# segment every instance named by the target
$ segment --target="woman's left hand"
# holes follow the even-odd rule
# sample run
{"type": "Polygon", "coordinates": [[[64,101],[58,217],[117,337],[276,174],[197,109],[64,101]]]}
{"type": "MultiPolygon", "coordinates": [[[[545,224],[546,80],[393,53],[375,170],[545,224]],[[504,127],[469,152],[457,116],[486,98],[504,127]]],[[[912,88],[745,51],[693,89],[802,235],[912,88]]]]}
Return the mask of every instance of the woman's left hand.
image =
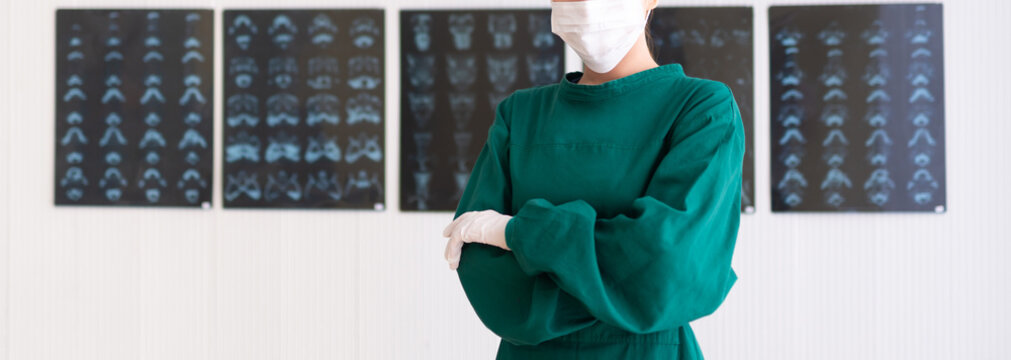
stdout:
{"type": "Polygon", "coordinates": [[[443,230],[443,237],[449,237],[445,252],[445,257],[449,264],[451,270],[457,269],[460,260],[462,249],[464,243],[481,243],[498,247],[506,250],[510,250],[506,244],[505,237],[505,228],[512,216],[501,214],[493,210],[466,212],[458,217],[443,230]]]}

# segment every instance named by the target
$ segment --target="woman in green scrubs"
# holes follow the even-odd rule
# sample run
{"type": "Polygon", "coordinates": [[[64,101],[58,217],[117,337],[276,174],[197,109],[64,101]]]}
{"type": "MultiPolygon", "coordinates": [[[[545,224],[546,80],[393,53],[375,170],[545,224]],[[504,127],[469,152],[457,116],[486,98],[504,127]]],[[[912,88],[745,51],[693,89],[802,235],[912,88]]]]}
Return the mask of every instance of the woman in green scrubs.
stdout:
{"type": "Polygon", "coordinates": [[[498,105],[495,117],[454,216],[443,235],[450,238],[445,252],[480,320],[501,339],[497,359],[703,359],[689,322],[714,313],[738,278],[730,266],[739,226],[744,133],[740,112],[729,88],[720,82],[686,76],[680,64],[657,65],[647,48],[644,23],[657,0],[612,0],[590,0],[580,5],[552,3],[553,30],[583,58],[584,70],[565,74],[558,83],[515,91],[498,105]],[[633,31],[627,46],[622,44],[621,30],[594,32],[609,16],[633,31]],[[643,21],[630,21],[629,6],[643,21]],[[606,54],[620,49],[618,57],[606,54]]]}

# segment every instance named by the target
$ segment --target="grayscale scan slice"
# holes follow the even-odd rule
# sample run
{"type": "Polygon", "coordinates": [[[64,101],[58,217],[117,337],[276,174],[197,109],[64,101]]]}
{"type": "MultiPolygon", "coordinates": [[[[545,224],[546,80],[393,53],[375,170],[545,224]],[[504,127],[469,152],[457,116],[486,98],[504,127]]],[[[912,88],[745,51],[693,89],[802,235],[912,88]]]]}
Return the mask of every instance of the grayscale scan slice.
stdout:
{"type": "Polygon", "coordinates": [[[516,90],[560,81],[564,71],[564,43],[550,31],[550,10],[470,10],[402,11],[400,15],[401,35],[401,125],[400,209],[408,211],[455,211],[494,116],[497,103],[516,90]]]}
{"type": "Polygon", "coordinates": [[[67,205],[209,206],[212,198],[213,140],[213,19],[211,10],[75,10],[63,9],[56,12],[56,79],[55,204],[67,205]]]}
{"type": "Polygon", "coordinates": [[[226,207],[384,209],[385,92],[383,10],[300,9],[296,10],[226,10],[224,16],[225,59],[223,193],[226,207]]]}
{"type": "Polygon", "coordinates": [[[771,7],[769,11],[771,131],[771,190],[773,211],[895,211],[946,212],[944,105],[944,90],[942,4],[902,4],[896,5],[799,6],[771,7]]]}
{"type": "Polygon", "coordinates": [[[688,76],[710,79],[722,82],[730,87],[739,106],[746,134],[746,151],[743,164],[742,195],[741,204],[743,213],[752,213],[755,209],[754,139],[754,102],[753,11],[751,7],[661,7],[653,11],[650,30],[653,52],[659,64],[680,63],[688,76]]]}

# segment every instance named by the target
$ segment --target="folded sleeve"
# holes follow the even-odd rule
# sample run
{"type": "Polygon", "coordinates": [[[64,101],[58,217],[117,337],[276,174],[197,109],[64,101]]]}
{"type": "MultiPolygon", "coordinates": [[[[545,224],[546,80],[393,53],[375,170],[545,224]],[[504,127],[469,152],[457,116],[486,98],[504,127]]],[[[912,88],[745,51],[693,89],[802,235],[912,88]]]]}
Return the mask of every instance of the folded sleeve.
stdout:
{"type": "Polygon", "coordinates": [[[634,333],[647,333],[675,328],[712,313],[721,304],[738,277],[730,266],[739,226],[742,164],[744,151],[744,133],[739,110],[729,89],[723,85],[711,87],[677,118],[667,138],[667,145],[642,196],[635,199],[625,211],[611,218],[598,217],[594,208],[582,199],[553,205],[543,198],[530,199],[518,209],[506,227],[506,241],[523,273],[532,276],[546,275],[567,294],[571,295],[596,319],[634,333]]]}
{"type": "MultiPolygon", "coordinates": [[[[566,293],[546,274],[529,274],[523,270],[511,252],[496,247],[478,243],[468,243],[463,245],[460,262],[457,273],[468,299],[481,321],[493,332],[504,340],[517,345],[532,345],[588,327],[597,321],[577,299],[566,293]]],[[[511,202],[511,187],[508,163],[509,126],[508,121],[509,107],[513,100],[511,95],[498,104],[494,121],[488,132],[488,138],[477,158],[455,213],[454,219],[466,212],[491,209],[503,214],[512,215],[511,202]]]]}

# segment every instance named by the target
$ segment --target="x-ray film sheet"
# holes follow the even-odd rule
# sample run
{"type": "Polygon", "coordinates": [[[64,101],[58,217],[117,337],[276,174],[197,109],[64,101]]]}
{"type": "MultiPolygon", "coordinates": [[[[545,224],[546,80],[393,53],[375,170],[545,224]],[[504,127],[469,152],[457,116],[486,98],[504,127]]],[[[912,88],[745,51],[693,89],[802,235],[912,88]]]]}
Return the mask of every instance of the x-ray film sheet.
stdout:
{"type": "Polygon", "coordinates": [[[771,187],[773,211],[907,211],[944,212],[946,202],[945,177],[944,87],[942,6],[938,4],[897,4],[889,5],[805,6],[773,7],[769,9],[771,132],[771,187]]]}
{"type": "Polygon", "coordinates": [[[455,211],[494,116],[497,104],[515,90],[560,81],[564,70],[564,43],[551,32],[549,10],[540,10],[470,10],[402,11],[400,15],[401,29],[401,147],[400,206],[402,210],[455,211]]]}
{"type": "Polygon", "coordinates": [[[55,204],[60,205],[76,205],[209,206],[211,199],[213,132],[213,57],[214,51],[213,30],[214,16],[211,10],[66,10],[56,12],[56,79],[55,204]]]}
{"type": "Polygon", "coordinates": [[[654,54],[659,64],[680,63],[687,75],[719,81],[729,85],[740,108],[746,136],[746,151],[743,164],[742,195],[741,203],[742,211],[746,213],[754,212],[755,204],[754,139],[754,107],[753,44],[753,10],[749,7],[662,7],[654,10],[650,30],[654,54]]]}
{"type": "Polygon", "coordinates": [[[300,9],[296,10],[226,10],[224,16],[225,59],[223,193],[226,207],[384,209],[385,118],[384,25],[383,10],[324,10],[300,9]]]}

